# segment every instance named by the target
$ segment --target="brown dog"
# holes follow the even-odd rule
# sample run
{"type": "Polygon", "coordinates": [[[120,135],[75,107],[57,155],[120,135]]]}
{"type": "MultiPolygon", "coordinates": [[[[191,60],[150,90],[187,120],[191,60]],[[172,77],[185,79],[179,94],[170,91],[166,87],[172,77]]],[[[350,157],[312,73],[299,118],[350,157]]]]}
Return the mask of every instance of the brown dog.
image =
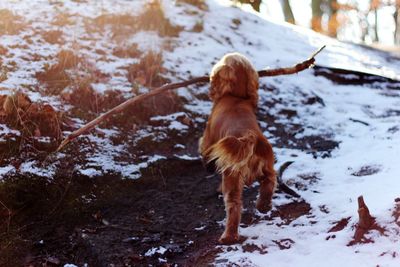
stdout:
{"type": "Polygon", "coordinates": [[[214,104],[203,136],[199,142],[199,150],[206,163],[215,163],[216,168],[222,175],[222,188],[227,216],[226,229],[218,241],[223,244],[231,244],[239,241],[238,227],[240,222],[242,205],[242,193],[244,185],[250,185],[257,179],[260,184],[260,193],[255,207],[262,212],[268,211],[271,207],[272,196],[276,185],[276,175],[273,167],[274,159],[272,147],[259,128],[255,114],[258,98],[258,74],[248,60],[243,56],[237,53],[226,54],[213,68],[210,77],[211,82],[210,97],[214,104]]]}

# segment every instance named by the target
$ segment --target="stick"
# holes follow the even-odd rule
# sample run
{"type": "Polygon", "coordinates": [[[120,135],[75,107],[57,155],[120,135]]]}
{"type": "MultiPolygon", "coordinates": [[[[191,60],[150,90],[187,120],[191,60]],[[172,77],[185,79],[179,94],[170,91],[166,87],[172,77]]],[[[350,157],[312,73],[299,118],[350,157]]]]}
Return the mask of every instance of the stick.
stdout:
{"type": "MultiPolygon", "coordinates": [[[[56,152],[61,151],[66,145],[79,136],[89,131],[99,124],[115,114],[120,112],[132,105],[143,100],[167,91],[173,90],[178,88],[185,87],[197,83],[204,83],[209,82],[209,76],[203,76],[195,78],[189,80],[177,83],[168,84],[155,89],[147,93],[136,96],[124,102],[105,113],[96,118],[85,125],[79,129],[73,132],[62,141],[56,152]]],[[[302,62],[291,67],[267,70],[258,71],[259,77],[265,77],[283,75],[287,75],[296,73],[312,67],[315,61],[315,57],[320,51],[326,47],[324,45],[312,54],[310,58],[302,62]]]]}
{"type": "Polygon", "coordinates": [[[297,193],[287,185],[284,183],[282,179],[283,173],[292,163],[295,163],[292,161],[288,161],[281,165],[281,166],[278,171],[277,178],[278,188],[284,192],[294,197],[300,198],[299,197],[301,196],[297,193]]]}
{"type": "Polygon", "coordinates": [[[310,58],[306,60],[291,67],[275,69],[258,71],[259,77],[273,76],[284,75],[288,75],[296,73],[304,70],[309,68],[313,66],[315,62],[315,56],[319,54],[326,46],[324,45],[313,53],[310,58]]]}

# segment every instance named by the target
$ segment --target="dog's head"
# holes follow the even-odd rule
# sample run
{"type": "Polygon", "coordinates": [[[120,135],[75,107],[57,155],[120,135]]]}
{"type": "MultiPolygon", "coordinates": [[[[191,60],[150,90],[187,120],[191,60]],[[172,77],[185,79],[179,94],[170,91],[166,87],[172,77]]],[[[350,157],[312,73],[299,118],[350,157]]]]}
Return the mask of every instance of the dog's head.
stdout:
{"type": "Polygon", "coordinates": [[[257,107],[258,97],[258,73],[247,58],[238,53],[228,53],[220,61],[215,64],[211,72],[210,79],[211,83],[210,98],[215,102],[225,95],[230,95],[246,99],[250,99],[254,107],[257,107]]]}

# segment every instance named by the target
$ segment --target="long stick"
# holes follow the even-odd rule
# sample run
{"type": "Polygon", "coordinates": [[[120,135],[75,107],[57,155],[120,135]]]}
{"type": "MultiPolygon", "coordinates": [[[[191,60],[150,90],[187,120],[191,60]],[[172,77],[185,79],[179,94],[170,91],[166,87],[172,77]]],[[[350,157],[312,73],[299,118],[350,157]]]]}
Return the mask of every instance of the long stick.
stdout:
{"type": "MultiPolygon", "coordinates": [[[[91,130],[97,125],[117,113],[119,113],[127,108],[132,105],[143,100],[167,91],[173,90],[178,88],[185,87],[197,83],[204,83],[209,82],[209,76],[203,76],[195,78],[189,80],[177,83],[168,84],[152,90],[150,92],[136,96],[122,103],[91,121],[79,129],[73,132],[62,141],[56,152],[58,152],[69,143],[74,139],[83,134],[91,130]]],[[[315,56],[326,46],[322,46],[322,47],[312,54],[310,58],[291,67],[267,70],[258,71],[259,77],[263,77],[283,75],[287,75],[296,73],[312,67],[315,61],[315,56]]]]}

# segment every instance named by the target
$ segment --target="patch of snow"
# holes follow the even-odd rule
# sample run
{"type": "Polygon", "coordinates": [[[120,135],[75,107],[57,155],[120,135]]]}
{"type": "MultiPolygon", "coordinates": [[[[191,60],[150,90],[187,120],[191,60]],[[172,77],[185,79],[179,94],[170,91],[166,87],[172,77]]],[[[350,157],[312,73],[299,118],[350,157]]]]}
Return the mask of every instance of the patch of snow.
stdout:
{"type": "Polygon", "coordinates": [[[92,176],[97,176],[102,174],[103,173],[98,170],[93,168],[89,168],[85,169],[79,170],[79,174],[80,173],[87,176],[94,177],[92,176]]]}
{"type": "Polygon", "coordinates": [[[159,247],[154,247],[148,250],[145,254],[146,257],[148,257],[152,256],[157,253],[162,255],[163,254],[168,250],[162,246],[159,247]]]}
{"type": "Polygon", "coordinates": [[[26,162],[23,162],[20,167],[18,172],[25,173],[39,175],[39,176],[46,177],[52,179],[55,174],[55,168],[52,166],[50,166],[46,168],[41,167],[39,162],[35,161],[30,161],[26,162]]]}
{"type": "Polygon", "coordinates": [[[0,168],[0,181],[1,181],[3,176],[13,171],[15,171],[15,167],[10,165],[9,166],[1,167],[0,168]]]}
{"type": "Polygon", "coordinates": [[[174,156],[184,160],[197,160],[201,158],[200,156],[194,156],[184,155],[180,155],[174,154],[174,156]]]}

